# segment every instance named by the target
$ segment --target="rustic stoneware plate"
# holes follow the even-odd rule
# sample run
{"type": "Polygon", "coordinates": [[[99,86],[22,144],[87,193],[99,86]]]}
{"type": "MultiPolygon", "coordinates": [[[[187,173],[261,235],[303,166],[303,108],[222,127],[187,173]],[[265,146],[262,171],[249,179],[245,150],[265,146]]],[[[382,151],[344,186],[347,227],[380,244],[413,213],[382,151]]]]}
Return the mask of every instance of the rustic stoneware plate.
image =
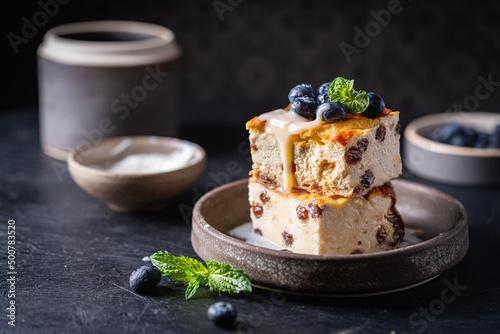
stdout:
{"type": "Polygon", "coordinates": [[[402,248],[379,253],[335,256],[298,254],[260,247],[229,236],[225,232],[250,220],[248,198],[248,180],[241,180],[216,188],[202,197],[195,206],[193,213],[191,240],[194,250],[205,261],[214,260],[231,264],[237,268],[245,271],[249,276],[254,286],[303,294],[344,296],[377,294],[401,290],[424,283],[456,265],[466,254],[468,247],[467,215],[463,206],[455,199],[432,188],[406,181],[398,180],[393,181],[398,198],[397,207],[408,227],[423,230],[422,242],[402,248]]]}
{"type": "Polygon", "coordinates": [[[85,191],[91,195],[103,201],[113,210],[123,212],[158,211],[164,209],[172,198],[190,189],[204,171],[206,159],[205,151],[200,146],[184,140],[168,137],[144,136],[128,136],[124,137],[116,137],[81,146],[72,151],[68,157],[68,166],[70,174],[75,182],[85,191]],[[192,156],[185,167],[166,172],[148,173],[133,172],[125,174],[116,173],[105,169],[128,155],[150,153],[169,154],[183,148],[192,150],[192,156]]]}
{"type": "Polygon", "coordinates": [[[493,133],[495,126],[500,124],[500,114],[483,112],[451,112],[428,115],[421,117],[411,122],[406,128],[404,134],[404,164],[411,173],[426,179],[449,184],[467,186],[480,186],[496,184],[500,184],[500,148],[482,148],[462,147],[436,142],[429,139],[432,131],[447,124],[452,123],[469,126],[484,132],[493,133]]]}

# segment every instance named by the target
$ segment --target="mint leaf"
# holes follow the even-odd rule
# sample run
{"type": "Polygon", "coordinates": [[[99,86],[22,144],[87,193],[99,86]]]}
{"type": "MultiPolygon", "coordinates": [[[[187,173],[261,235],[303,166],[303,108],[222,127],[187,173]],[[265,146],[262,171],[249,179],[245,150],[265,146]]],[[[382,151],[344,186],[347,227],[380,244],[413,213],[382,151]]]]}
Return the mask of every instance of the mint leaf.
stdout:
{"type": "Polygon", "coordinates": [[[222,264],[215,261],[208,261],[207,264],[209,275],[207,279],[207,285],[210,289],[210,291],[214,291],[220,294],[222,290],[233,295],[243,291],[252,292],[251,283],[249,277],[241,270],[234,269],[232,265],[222,263],[222,264]]]}
{"type": "Polygon", "coordinates": [[[369,97],[367,93],[367,92],[360,90],[353,100],[347,101],[345,104],[351,113],[356,114],[362,113],[363,112],[368,108],[369,102],[369,97]]]}
{"type": "Polygon", "coordinates": [[[163,275],[175,280],[176,282],[189,283],[194,278],[199,275],[208,276],[208,271],[203,265],[203,264],[195,259],[184,257],[185,256],[176,257],[168,252],[157,252],[150,257],[152,264],[156,266],[161,271],[163,275]]]}
{"type": "Polygon", "coordinates": [[[187,287],[185,295],[186,300],[190,299],[196,292],[201,284],[204,284],[217,293],[226,292],[233,295],[242,291],[252,291],[250,279],[242,270],[235,269],[232,265],[210,261],[206,262],[207,268],[199,261],[195,259],[182,256],[178,257],[174,256],[167,251],[163,252],[160,251],[150,256],[152,264],[158,268],[164,276],[168,277],[179,283],[184,283],[187,287]]]}
{"type": "Polygon", "coordinates": [[[329,95],[330,101],[334,102],[343,103],[339,101],[353,99],[355,94],[354,87],[353,89],[354,80],[348,80],[341,77],[336,77],[332,82],[329,89],[329,95]]]}
{"type": "Polygon", "coordinates": [[[200,276],[198,275],[206,276],[208,273],[207,269],[201,262],[197,260],[192,258],[188,258],[181,255],[180,258],[185,267],[186,274],[190,275],[191,276],[200,276]]]}
{"type": "Polygon", "coordinates": [[[205,279],[205,277],[201,276],[197,276],[197,277],[192,279],[188,284],[188,286],[185,293],[185,299],[187,300],[191,298],[195,294],[198,289],[200,285],[205,279]]]}
{"type": "Polygon", "coordinates": [[[354,88],[354,80],[348,80],[342,77],[338,77],[333,80],[331,84],[328,92],[330,101],[339,103],[345,105],[349,111],[353,114],[361,113],[367,109],[369,104],[369,97],[365,91],[359,91],[356,95],[354,88]]]}

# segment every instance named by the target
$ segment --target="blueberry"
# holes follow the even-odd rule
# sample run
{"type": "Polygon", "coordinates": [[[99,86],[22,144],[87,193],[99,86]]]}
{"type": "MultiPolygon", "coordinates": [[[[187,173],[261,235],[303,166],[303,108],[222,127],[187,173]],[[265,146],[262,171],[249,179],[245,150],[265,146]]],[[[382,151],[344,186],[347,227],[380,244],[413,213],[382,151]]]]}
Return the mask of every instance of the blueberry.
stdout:
{"type": "Polygon", "coordinates": [[[500,148],[500,136],[494,133],[495,134],[489,134],[488,136],[488,140],[489,138],[487,145],[486,144],[485,148],[500,148]]]}
{"type": "Polygon", "coordinates": [[[476,139],[474,145],[475,148],[487,148],[490,143],[490,135],[486,134],[487,133],[479,132],[476,139]]]}
{"type": "Polygon", "coordinates": [[[237,315],[237,311],[231,304],[224,302],[218,302],[211,305],[207,312],[208,318],[216,325],[220,327],[231,327],[236,319],[237,315]]]}
{"type": "Polygon", "coordinates": [[[478,136],[478,132],[474,129],[470,127],[463,127],[463,129],[464,137],[466,138],[466,142],[464,146],[473,147],[475,143],[478,136]]]}
{"type": "Polygon", "coordinates": [[[299,84],[291,89],[288,95],[289,102],[293,102],[297,97],[304,97],[306,96],[316,100],[317,96],[317,91],[316,93],[310,84],[299,84]]]}
{"type": "Polygon", "coordinates": [[[500,148],[500,125],[497,125],[496,124],[494,133],[491,136],[491,148],[500,148]]]}
{"type": "Polygon", "coordinates": [[[438,128],[433,131],[431,135],[431,139],[443,143],[449,143],[450,139],[454,136],[463,132],[462,128],[457,124],[453,123],[445,125],[441,128],[438,128]]]}
{"type": "Polygon", "coordinates": [[[331,85],[331,82],[324,82],[318,89],[318,95],[322,95],[326,93],[328,93],[329,89],[331,85]]]}
{"type": "Polygon", "coordinates": [[[385,108],[385,103],[381,96],[373,92],[369,92],[368,94],[369,98],[369,104],[367,109],[362,113],[365,117],[373,119],[377,117],[381,116],[385,108]]]}
{"type": "Polygon", "coordinates": [[[311,119],[315,119],[316,117],[316,113],[317,103],[315,100],[308,97],[297,97],[291,104],[290,110],[300,115],[301,116],[311,119]]]}
{"type": "Polygon", "coordinates": [[[462,131],[463,132],[459,132],[452,136],[447,142],[447,144],[453,145],[456,146],[466,146],[468,139],[464,132],[462,131]]]}
{"type": "Polygon", "coordinates": [[[145,293],[150,291],[160,282],[161,278],[161,272],[157,267],[149,265],[144,265],[133,272],[130,277],[129,282],[131,289],[136,292],[141,293],[145,293]]]}
{"type": "Polygon", "coordinates": [[[318,95],[317,100],[318,104],[322,104],[325,103],[330,102],[329,96],[328,93],[326,93],[318,95]]]}
{"type": "Polygon", "coordinates": [[[323,120],[328,123],[334,123],[332,122],[342,121],[346,119],[348,111],[346,107],[343,105],[339,103],[333,102],[327,102],[318,106],[317,111],[321,110],[325,110],[323,113],[323,120]]]}

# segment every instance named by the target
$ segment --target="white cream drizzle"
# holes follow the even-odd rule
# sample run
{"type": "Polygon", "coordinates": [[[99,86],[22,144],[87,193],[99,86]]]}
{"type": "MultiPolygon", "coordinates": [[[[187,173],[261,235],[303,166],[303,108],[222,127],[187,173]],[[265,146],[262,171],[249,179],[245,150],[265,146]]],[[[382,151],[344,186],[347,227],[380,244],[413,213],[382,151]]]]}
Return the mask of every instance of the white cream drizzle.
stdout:
{"type": "Polygon", "coordinates": [[[292,169],[293,149],[293,143],[290,136],[320,127],[323,123],[323,113],[330,107],[327,105],[323,105],[318,108],[315,120],[310,120],[293,112],[280,109],[265,113],[259,116],[258,118],[266,121],[265,133],[274,135],[277,140],[280,147],[282,157],[284,181],[283,182],[283,187],[285,191],[291,191],[294,185],[294,181],[292,169]]]}

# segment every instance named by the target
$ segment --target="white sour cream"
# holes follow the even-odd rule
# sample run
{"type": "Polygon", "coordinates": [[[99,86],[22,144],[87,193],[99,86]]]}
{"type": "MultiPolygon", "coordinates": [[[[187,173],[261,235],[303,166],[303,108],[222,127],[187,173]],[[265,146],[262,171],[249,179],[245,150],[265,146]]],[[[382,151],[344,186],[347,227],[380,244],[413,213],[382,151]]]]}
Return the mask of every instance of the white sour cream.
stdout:
{"type": "Polygon", "coordinates": [[[189,166],[195,155],[195,150],[188,145],[184,145],[168,153],[140,153],[127,155],[110,166],[91,166],[97,168],[118,174],[149,174],[169,172],[189,166]]]}

